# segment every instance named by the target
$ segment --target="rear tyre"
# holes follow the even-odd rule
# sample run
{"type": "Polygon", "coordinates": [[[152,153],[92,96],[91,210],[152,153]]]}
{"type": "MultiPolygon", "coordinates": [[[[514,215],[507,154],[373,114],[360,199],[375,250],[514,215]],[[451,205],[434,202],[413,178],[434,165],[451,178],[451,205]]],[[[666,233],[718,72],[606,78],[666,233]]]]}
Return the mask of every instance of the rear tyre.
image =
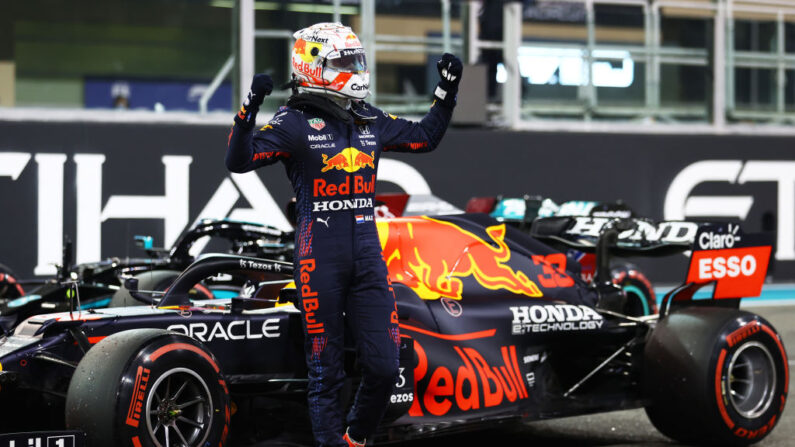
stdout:
{"type": "Polygon", "coordinates": [[[0,264],[0,299],[13,299],[26,295],[22,287],[17,281],[18,278],[11,269],[3,264],[0,264]]]}
{"type": "Polygon", "coordinates": [[[658,313],[655,292],[650,282],[644,274],[635,265],[627,263],[621,263],[611,268],[611,272],[614,283],[623,289],[626,294],[627,298],[623,313],[626,315],[636,317],[655,314],[658,313]]]}
{"type": "Polygon", "coordinates": [[[657,325],[645,348],[644,384],[646,392],[652,403],[645,409],[653,425],[665,435],[681,442],[728,446],[745,446],[759,441],[770,433],[779,419],[784,407],[788,391],[789,375],[787,357],[780,337],[769,323],[758,315],[733,309],[715,308],[688,308],[670,314],[657,325]]]}
{"type": "Polygon", "coordinates": [[[150,446],[183,445],[192,447],[225,445],[229,428],[230,412],[228,391],[217,362],[211,353],[200,343],[186,336],[159,329],[139,329],[113,334],[92,347],[78,365],[68,388],[65,413],[67,428],[86,431],[89,447],[130,445],[135,446],[150,446]]]}

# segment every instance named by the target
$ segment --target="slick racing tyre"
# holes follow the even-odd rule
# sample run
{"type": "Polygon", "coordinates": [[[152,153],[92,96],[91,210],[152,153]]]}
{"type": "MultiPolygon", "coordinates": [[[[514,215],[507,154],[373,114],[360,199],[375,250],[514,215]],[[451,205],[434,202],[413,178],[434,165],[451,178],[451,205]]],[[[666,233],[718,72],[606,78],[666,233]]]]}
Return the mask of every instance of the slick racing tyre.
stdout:
{"type": "Polygon", "coordinates": [[[230,411],[228,390],[216,360],[201,343],[183,335],[159,329],[137,329],[118,333],[104,339],[90,349],[78,365],[68,388],[65,413],[67,427],[87,432],[88,447],[119,446],[152,447],[177,446],[225,446],[229,429],[230,411]]]}
{"type": "MultiPolygon", "coordinates": [[[[181,272],[173,270],[156,270],[138,274],[134,276],[138,281],[138,289],[141,291],[156,291],[163,292],[168,289],[181,272]]],[[[138,306],[147,304],[132,297],[128,290],[122,284],[121,288],[114,293],[108,307],[115,307],[138,306]]],[[[205,286],[197,285],[188,293],[196,299],[212,299],[213,295],[205,286]]],[[[154,297],[158,299],[163,297],[162,295],[154,297]]]]}
{"type": "Polygon", "coordinates": [[[789,375],[787,356],[780,337],[772,326],[758,315],[734,309],[695,307],[674,312],[659,322],[645,348],[644,387],[651,402],[646,411],[652,423],[665,435],[681,442],[727,446],[745,446],[759,441],[768,435],[780,418],[788,392],[789,375]]]}
{"type": "Polygon", "coordinates": [[[0,299],[14,299],[26,295],[22,287],[17,281],[17,277],[10,268],[0,263],[0,299]]]}
{"type": "Polygon", "coordinates": [[[627,263],[621,263],[611,267],[611,272],[614,283],[623,289],[627,296],[627,300],[624,309],[623,314],[636,317],[655,314],[658,312],[654,290],[650,282],[643,273],[634,265],[627,263]]]}

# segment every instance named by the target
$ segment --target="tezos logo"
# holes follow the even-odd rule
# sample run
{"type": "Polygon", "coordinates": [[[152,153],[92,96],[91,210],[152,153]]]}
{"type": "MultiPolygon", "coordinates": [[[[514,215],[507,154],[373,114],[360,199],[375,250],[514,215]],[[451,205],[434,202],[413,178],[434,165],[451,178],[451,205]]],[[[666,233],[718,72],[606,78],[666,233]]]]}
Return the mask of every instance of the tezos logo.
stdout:
{"type": "Polygon", "coordinates": [[[242,269],[256,270],[275,271],[280,271],[282,267],[278,264],[272,264],[243,259],[239,259],[239,264],[242,269]]]}

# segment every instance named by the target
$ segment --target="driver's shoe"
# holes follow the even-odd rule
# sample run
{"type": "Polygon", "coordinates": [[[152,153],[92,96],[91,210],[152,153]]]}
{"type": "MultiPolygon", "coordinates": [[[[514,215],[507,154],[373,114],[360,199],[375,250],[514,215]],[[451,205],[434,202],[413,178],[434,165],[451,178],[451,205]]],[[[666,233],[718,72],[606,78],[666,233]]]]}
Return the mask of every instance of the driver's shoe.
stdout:
{"type": "Polygon", "coordinates": [[[346,429],[346,433],[343,436],[343,440],[347,443],[348,447],[364,447],[366,442],[366,439],[361,442],[356,441],[350,438],[349,434],[348,433],[346,429]]]}

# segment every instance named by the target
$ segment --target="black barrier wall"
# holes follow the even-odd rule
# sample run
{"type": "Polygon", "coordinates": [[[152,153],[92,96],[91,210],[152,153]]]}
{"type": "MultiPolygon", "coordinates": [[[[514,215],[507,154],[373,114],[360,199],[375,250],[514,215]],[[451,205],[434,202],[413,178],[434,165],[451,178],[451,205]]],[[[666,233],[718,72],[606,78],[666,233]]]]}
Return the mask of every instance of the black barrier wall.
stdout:
{"type": "MultiPolygon", "coordinates": [[[[0,205],[3,211],[0,242],[0,262],[9,265],[22,277],[51,274],[60,257],[61,237],[65,233],[75,244],[78,263],[113,256],[143,256],[132,242],[135,234],[152,234],[156,245],[167,245],[199,217],[229,217],[288,227],[281,210],[293,191],[280,165],[259,170],[256,174],[230,175],[223,165],[228,127],[194,125],[0,122],[0,205]]],[[[624,200],[640,214],[656,219],[705,219],[728,218],[743,221],[746,231],[777,231],[775,279],[788,282],[795,278],[795,152],[791,149],[793,138],[778,137],[540,133],[450,129],[438,150],[428,154],[388,154],[382,158],[377,192],[430,192],[462,208],[471,196],[536,194],[557,200],[624,200]]],[[[682,257],[662,259],[649,275],[658,281],[675,282],[684,277],[682,257]]]]}

